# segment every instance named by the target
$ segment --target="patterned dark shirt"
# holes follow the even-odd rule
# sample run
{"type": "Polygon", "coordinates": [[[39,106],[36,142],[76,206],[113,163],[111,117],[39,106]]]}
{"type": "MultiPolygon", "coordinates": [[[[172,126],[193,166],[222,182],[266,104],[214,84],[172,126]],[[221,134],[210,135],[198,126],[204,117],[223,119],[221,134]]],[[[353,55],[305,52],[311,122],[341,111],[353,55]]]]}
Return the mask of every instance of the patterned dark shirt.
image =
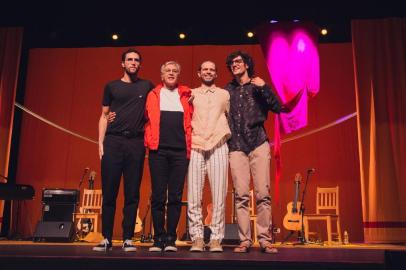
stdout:
{"type": "Polygon", "coordinates": [[[250,83],[251,82],[241,85],[234,80],[224,88],[230,93],[230,112],[228,118],[232,136],[228,142],[229,151],[241,151],[248,154],[267,140],[267,135],[264,128],[264,123],[267,118],[268,112],[269,110],[275,113],[279,113],[281,109],[281,105],[278,99],[269,86],[257,87],[250,83]]]}

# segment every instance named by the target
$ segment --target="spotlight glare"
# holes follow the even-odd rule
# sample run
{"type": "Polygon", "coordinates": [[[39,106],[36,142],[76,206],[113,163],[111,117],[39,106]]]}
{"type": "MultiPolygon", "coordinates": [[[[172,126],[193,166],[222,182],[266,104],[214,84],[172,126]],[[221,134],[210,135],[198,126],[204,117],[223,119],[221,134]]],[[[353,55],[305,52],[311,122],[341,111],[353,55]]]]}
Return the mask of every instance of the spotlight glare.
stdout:
{"type": "Polygon", "coordinates": [[[113,34],[112,37],[113,40],[118,40],[119,36],[117,34],[113,34]]]}
{"type": "Polygon", "coordinates": [[[271,24],[279,22],[276,20],[270,20],[270,22],[271,24]]]}
{"type": "Polygon", "coordinates": [[[247,36],[248,38],[252,38],[254,35],[254,33],[250,31],[248,33],[247,31],[247,36]]]}
{"type": "Polygon", "coordinates": [[[322,33],[320,34],[324,36],[328,34],[328,30],[326,28],[322,28],[320,33],[322,33]]]}
{"type": "Polygon", "coordinates": [[[183,33],[180,33],[179,36],[180,39],[185,39],[186,37],[187,36],[183,33]]]}

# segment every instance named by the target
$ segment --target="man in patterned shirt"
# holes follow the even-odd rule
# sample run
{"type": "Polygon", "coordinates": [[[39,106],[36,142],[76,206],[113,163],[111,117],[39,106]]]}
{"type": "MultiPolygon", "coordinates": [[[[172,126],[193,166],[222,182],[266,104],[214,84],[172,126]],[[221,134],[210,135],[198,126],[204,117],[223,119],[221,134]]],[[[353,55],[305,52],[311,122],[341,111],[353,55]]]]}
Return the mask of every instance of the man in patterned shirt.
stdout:
{"type": "Polygon", "coordinates": [[[227,66],[234,79],[226,87],[230,95],[230,110],[229,121],[232,137],[228,142],[231,173],[235,192],[235,204],[239,231],[240,245],[233,250],[240,253],[248,252],[252,244],[249,212],[250,180],[252,174],[257,210],[257,224],[258,240],[263,252],[268,253],[278,253],[277,249],[271,245],[271,211],[270,182],[270,149],[267,136],[264,127],[264,123],[267,118],[268,110],[278,114],[281,109],[280,103],[275,95],[263,79],[254,76],[254,63],[252,58],[244,52],[238,51],[230,54],[226,59],[227,66]]]}

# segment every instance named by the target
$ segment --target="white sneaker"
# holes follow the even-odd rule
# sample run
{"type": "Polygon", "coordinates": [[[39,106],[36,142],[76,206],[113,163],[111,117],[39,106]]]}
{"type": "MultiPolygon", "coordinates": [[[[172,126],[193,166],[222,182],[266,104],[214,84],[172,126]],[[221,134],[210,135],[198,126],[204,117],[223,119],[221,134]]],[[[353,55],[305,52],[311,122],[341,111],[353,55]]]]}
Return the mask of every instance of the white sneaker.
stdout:
{"type": "Polygon", "coordinates": [[[193,242],[192,247],[190,249],[191,252],[203,252],[205,249],[205,244],[202,238],[196,238],[193,242]]]}
{"type": "Polygon", "coordinates": [[[163,244],[160,242],[154,242],[152,246],[149,248],[149,252],[161,252],[163,247],[163,244]]]}
{"type": "Polygon", "coordinates": [[[99,251],[103,252],[104,250],[104,252],[110,250],[112,250],[112,242],[111,244],[107,238],[106,238],[102,240],[97,246],[93,247],[93,251],[99,251]]]}
{"type": "Polygon", "coordinates": [[[123,246],[122,247],[125,252],[136,252],[137,248],[133,245],[133,241],[130,239],[128,239],[123,242],[123,246]]]}
{"type": "Polygon", "coordinates": [[[212,239],[209,244],[210,250],[209,248],[210,252],[223,252],[223,249],[221,245],[219,240],[215,239],[212,239]]]}

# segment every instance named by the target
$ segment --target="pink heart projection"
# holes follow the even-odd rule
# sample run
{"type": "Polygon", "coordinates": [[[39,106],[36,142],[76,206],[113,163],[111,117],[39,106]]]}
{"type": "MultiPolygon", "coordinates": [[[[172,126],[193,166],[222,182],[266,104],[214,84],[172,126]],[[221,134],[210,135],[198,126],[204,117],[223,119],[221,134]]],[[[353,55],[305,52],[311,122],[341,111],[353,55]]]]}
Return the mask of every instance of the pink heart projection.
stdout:
{"type": "Polygon", "coordinates": [[[273,84],[283,104],[289,109],[288,113],[281,114],[279,117],[281,124],[280,128],[283,133],[289,133],[299,129],[307,125],[307,102],[308,96],[315,96],[319,90],[320,82],[319,58],[317,46],[317,35],[315,35],[314,27],[307,25],[295,23],[284,23],[273,25],[263,28],[262,36],[265,37],[261,43],[265,55],[268,68],[273,84]]]}
{"type": "Polygon", "coordinates": [[[267,23],[259,27],[257,32],[266,60],[272,82],[286,110],[275,118],[274,143],[274,155],[276,163],[275,182],[275,201],[279,202],[279,182],[281,175],[281,155],[280,132],[288,134],[307,125],[307,103],[308,97],[314,96],[318,93],[320,86],[320,77],[319,58],[317,46],[318,31],[314,25],[306,23],[285,23],[271,24],[267,23]]]}

